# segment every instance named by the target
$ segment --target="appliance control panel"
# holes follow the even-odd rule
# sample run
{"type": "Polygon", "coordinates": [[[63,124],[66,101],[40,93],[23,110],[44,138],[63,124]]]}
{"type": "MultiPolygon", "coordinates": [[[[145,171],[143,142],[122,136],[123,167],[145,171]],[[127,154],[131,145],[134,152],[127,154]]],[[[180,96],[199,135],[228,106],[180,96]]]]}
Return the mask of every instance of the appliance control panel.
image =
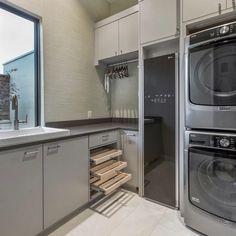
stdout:
{"type": "Polygon", "coordinates": [[[236,22],[232,23],[231,23],[219,26],[220,27],[210,28],[212,29],[202,31],[191,35],[190,38],[190,45],[206,41],[214,39],[219,38],[233,34],[236,34],[236,22]]]}
{"type": "Polygon", "coordinates": [[[192,133],[189,137],[189,143],[192,145],[200,146],[205,147],[213,147],[232,150],[236,150],[236,136],[214,135],[205,134],[201,134],[192,133]]]}

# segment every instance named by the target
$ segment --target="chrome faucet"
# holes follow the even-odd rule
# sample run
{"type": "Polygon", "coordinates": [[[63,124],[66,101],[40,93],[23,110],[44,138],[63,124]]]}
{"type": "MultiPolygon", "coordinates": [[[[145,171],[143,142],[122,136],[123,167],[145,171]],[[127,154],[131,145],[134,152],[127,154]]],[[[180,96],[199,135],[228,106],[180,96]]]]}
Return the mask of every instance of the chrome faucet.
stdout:
{"type": "Polygon", "coordinates": [[[26,115],[26,119],[24,121],[20,121],[18,117],[18,99],[16,95],[15,94],[12,98],[12,110],[16,111],[15,112],[14,125],[14,130],[19,130],[19,124],[21,123],[25,124],[28,123],[28,115],[26,115]]]}

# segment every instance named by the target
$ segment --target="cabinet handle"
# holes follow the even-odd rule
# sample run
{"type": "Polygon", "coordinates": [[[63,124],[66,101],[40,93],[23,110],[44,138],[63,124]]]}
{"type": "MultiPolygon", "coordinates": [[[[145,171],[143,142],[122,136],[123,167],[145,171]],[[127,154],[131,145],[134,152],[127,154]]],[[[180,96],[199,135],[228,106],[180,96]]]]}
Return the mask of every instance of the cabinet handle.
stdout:
{"type": "Polygon", "coordinates": [[[58,145],[56,145],[54,146],[48,147],[49,152],[51,150],[56,150],[60,148],[62,146],[58,145]]]}
{"type": "Polygon", "coordinates": [[[177,37],[180,33],[180,27],[176,27],[176,35],[177,37]]]}
{"type": "Polygon", "coordinates": [[[234,10],[236,9],[236,4],[235,0],[232,0],[233,11],[234,10]]]}
{"type": "Polygon", "coordinates": [[[135,134],[129,133],[131,134],[125,134],[128,136],[136,136],[136,134],[135,134]]]}
{"type": "Polygon", "coordinates": [[[103,137],[102,142],[106,142],[110,140],[108,138],[104,138],[103,137]]]}
{"type": "Polygon", "coordinates": [[[218,5],[218,9],[220,16],[222,12],[222,4],[220,2],[218,5]]]}
{"type": "Polygon", "coordinates": [[[109,133],[108,135],[103,135],[102,138],[108,138],[109,137],[109,133]]]}
{"type": "Polygon", "coordinates": [[[39,150],[34,150],[36,151],[25,152],[24,155],[23,161],[25,161],[32,160],[36,158],[38,153],[39,153],[39,150]]]}
{"type": "Polygon", "coordinates": [[[123,54],[123,52],[124,51],[120,50],[120,53],[123,54]]]}

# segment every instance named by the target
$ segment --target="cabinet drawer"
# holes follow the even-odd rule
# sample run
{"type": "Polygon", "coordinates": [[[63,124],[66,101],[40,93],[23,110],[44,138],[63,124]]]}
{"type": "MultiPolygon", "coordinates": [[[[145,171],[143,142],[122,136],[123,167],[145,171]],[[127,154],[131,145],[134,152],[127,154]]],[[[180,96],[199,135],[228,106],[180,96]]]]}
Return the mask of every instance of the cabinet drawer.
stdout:
{"type": "Polygon", "coordinates": [[[127,182],[131,179],[131,174],[124,173],[120,172],[113,178],[105,182],[101,180],[98,181],[92,184],[93,188],[97,189],[101,191],[106,195],[109,194],[127,182]]]}
{"type": "Polygon", "coordinates": [[[115,174],[119,171],[127,167],[127,164],[128,163],[119,161],[111,160],[96,166],[92,168],[91,169],[91,174],[96,177],[97,177],[102,180],[105,179],[111,178],[115,174]]]}
{"type": "Polygon", "coordinates": [[[109,132],[97,134],[91,135],[89,138],[89,147],[92,148],[108,144],[117,142],[118,140],[118,132],[116,131],[111,131],[113,132],[109,132]]]}
{"type": "Polygon", "coordinates": [[[90,160],[96,165],[97,165],[109,160],[122,155],[122,150],[103,148],[104,149],[100,149],[95,151],[91,153],[90,160]]]}

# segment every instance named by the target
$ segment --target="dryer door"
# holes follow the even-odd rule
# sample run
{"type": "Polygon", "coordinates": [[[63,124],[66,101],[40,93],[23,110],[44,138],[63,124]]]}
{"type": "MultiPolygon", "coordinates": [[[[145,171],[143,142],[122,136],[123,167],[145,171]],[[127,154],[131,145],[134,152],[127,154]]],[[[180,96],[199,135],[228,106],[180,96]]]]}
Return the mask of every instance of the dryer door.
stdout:
{"type": "Polygon", "coordinates": [[[188,174],[189,192],[189,201],[195,206],[207,212],[227,220],[236,222],[236,152],[217,150],[213,149],[199,148],[195,147],[193,148],[189,148],[188,174]]]}
{"type": "Polygon", "coordinates": [[[236,68],[236,40],[234,39],[232,40],[224,40],[219,42],[215,42],[205,45],[198,46],[189,50],[189,99],[191,103],[196,105],[215,106],[236,106],[236,82],[235,78],[236,68]]]}

